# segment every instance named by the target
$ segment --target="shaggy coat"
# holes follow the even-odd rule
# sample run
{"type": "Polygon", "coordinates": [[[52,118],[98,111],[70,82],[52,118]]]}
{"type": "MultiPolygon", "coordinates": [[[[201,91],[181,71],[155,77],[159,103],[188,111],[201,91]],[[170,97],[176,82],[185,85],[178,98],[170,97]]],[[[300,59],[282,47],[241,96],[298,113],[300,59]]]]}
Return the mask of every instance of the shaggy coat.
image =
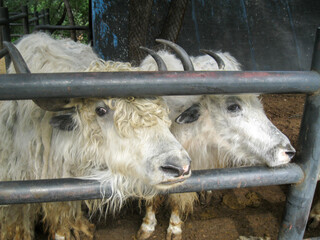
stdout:
{"type": "MultiPolygon", "coordinates": [[[[190,176],[190,159],[187,153],[173,136],[169,130],[171,122],[168,117],[168,110],[162,98],[127,98],[83,99],[72,99],[65,110],[56,112],[46,111],[40,108],[32,100],[16,101],[4,101],[0,103],[0,175],[2,181],[77,177],[95,179],[101,182],[101,188],[102,194],[105,185],[111,186],[112,196],[102,201],[88,201],[89,208],[93,210],[101,208],[102,204],[107,204],[107,208],[112,212],[118,211],[125,200],[129,197],[152,197],[161,190],[170,188],[190,176]],[[181,174],[177,176],[175,169],[179,170],[181,174]]],[[[80,201],[72,202],[0,206],[1,240],[14,239],[34,240],[34,226],[40,215],[49,233],[51,239],[92,239],[94,227],[83,215],[80,201]]],[[[90,71],[89,64],[94,60],[100,61],[90,48],[82,44],[69,42],[65,40],[55,40],[42,33],[28,35],[18,43],[17,47],[33,72],[82,71],[90,71]],[[91,57],[90,61],[81,59],[84,53],[91,57]],[[75,60],[79,60],[79,66],[75,60]]],[[[123,68],[128,68],[127,64],[110,64],[111,70],[116,71],[123,68]]],[[[12,66],[9,71],[14,72],[12,66]]]]}
{"type": "MultiPolygon", "coordinates": [[[[189,153],[192,159],[192,169],[195,170],[230,167],[260,165],[277,166],[289,162],[295,151],[286,137],[267,119],[257,94],[241,94],[239,95],[214,95],[192,96],[172,96],[164,97],[170,109],[170,118],[173,122],[170,130],[189,153]]],[[[192,212],[194,202],[198,201],[198,195],[194,193],[170,194],[166,201],[172,212],[167,233],[167,240],[174,239],[182,239],[181,218],[192,212]]],[[[155,213],[163,198],[158,197],[146,202],[146,214],[137,236],[139,240],[149,238],[155,228],[157,222],[155,217],[155,213]]],[[[210,56],[191,57],[195,70],[219,70],[217,64],[210,56]]],[[[182,71],[183,67],[180,61],[172,54],[165,51],[157,52],[165,62],[169,70],[182,71]]],[[[241,71],[240,64],[229,53],[216,52],[224,60],[226,71],[241,71]]],[[[157,65],[150,55],[141,63],[140,68],[147,71],[157,71],[157,65]]]]}

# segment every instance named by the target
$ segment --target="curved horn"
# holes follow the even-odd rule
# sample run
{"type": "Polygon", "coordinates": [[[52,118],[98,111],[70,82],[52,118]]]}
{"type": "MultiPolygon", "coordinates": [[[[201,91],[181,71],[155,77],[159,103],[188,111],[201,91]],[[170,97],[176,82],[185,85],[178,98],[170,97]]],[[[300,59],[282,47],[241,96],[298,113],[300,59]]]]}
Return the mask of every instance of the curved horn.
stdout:
{"type": "Polygon", "coordinates": [[[140,49],[144,51],[145,51],[151,55],[156,62],[159,71],[167,71],[167,67],[165,63],[161,57],[154,51],[145,47],[140,46],[140,49]]]}
{"type": "MultiPolygon", "coordinates": [[[[26,74],[31,73],[25,61],[17,48],[10,42],[8,42],[4,41],[3,44],[9,53],[15,69],[16,73],[21,73],[26,74]]],[[[40,99],[33,99],[33,102],[41,108],[47,111],[59,111],[63,110],[70,109],[70,107],[66,108],[65,107],[69,102],[70,104],[70,99],[61,98],[61,99],[57,98],[57,99],[42,98],[40,99]]]]}
{"type": "Polygon", "coordinates": [[[156,39],[156,42],[158,42],[166,45],[173,49],[176,53],[177,55],[180,59],[183,65],[184,70],[187,71],[194,71],[194,69],[193,65],[189,56],[183,48],[176,44],[170,41],[162,39],[156,39]]]}
{"type": "Polygon", "coordinates": [[[30,73],[30,71],[27,65],[22,56],[16,47],[10,42],[4,41],[3,44],[7,50],[10,56],[14,66],[16,73],[30,73]]]}
{"type": "Polygon", "coordinates": [[[214,52],[210,50],[200,49],[199,51],[208,55],[212,57],[217,63],[219,69],[222,70],[225,68],[225,64],[223,60],[219,55],[214,52]]]}

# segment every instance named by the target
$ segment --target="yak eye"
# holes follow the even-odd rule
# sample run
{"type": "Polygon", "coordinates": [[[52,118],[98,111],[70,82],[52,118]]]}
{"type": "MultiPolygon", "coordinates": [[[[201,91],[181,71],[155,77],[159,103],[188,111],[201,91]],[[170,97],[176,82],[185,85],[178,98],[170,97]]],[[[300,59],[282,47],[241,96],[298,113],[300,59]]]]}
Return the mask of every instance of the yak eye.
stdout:
{"type": "Polygon", "coordinates": [[[228,111],[233,112],[237,112],[241,111],[241,108],[239,104],[232,104],[228,106],[227,109],[228,111]]]}
{"type": "Polygon", "coordinates": [[[97,107],[95,110],[97,115],[101,117],[108,113],[108,109],[107,109],[103,107],[97,107]]]}

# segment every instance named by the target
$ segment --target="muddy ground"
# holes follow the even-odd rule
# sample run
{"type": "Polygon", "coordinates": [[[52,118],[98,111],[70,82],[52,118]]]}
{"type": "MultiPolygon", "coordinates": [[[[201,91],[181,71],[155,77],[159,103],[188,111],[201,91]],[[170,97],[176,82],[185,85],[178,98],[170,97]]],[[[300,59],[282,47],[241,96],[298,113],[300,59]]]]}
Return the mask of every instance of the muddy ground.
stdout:
{"type": "MultiPolygon", "coordinates": [[[[242,189],[215,191],[214,196],[208,205],[200,205],[196,206],[194,214],[185,221],[183,232],[183,239],[188,240],[233,240],[242,235],[249,236],[262,236],[277,240],[277,235],[281,221],[286,199],[287,186],[272,186],[268,187],[258,187],[242,189]],[[247,206],[250,199],[254,199],[254,204],[247,206]]],[[[304,95],[264,95],[262,100],[267,114],[274,124],[284,132],[290,139],[295,147],[298,148],[297,142],[305,97],[304,95]]],[[[120,240],[135,239],[135,234],[139,228],[144,213],[140,211],[135,203],[121,212],[118,216],[96,221],[97,225],[96,239],[101,240],[105,239],[116,240],[120,240]]],[[[165,239],[166,229],[168,225],[169,213],[166,208],[162,208],[157,216],[158,224],[155,232],[150,239],[157,240],[161,240],[165,239]]],[[[320,228],[313,230],[307,230],[305,237],[320,236],[320,228]]]]}

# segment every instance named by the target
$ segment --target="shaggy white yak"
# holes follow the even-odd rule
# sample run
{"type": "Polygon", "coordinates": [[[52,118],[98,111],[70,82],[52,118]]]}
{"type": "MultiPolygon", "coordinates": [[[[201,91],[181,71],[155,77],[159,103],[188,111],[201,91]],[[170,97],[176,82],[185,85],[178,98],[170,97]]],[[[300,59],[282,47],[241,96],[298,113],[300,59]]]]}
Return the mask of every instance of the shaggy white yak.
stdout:
{"type": "MultiPolygon", "coordinates": [[[[170,118],[173,122],[171,131],[188,152],[192,159],[191,169],[195,170],[241,166],[264,165],[272,167],[288,163],[293,156],[295,151],[287,137],[283,134],[269,121],[264,112],[258,96],[253,94],[241,94],[239,95],[214,95],[192,96],[172,96],[164,97],[170,109],[170,118]]],[[[167,204],[171,209],[171,214],[169,226],[167,230],[167,240],[182,238],[182,222],[181,218],[192,212],[194,203],[198,198],[197,193],[184,193],[182,194],[172,194],[167,197],[167,204]]],[[[150,201],[146,201],[146,213],[141,226],[137,235],[137,239],[148,239],[154,231],[157,221],[155,215],[157,209],[165,198],[159,196],[150,201]]],[[[220,70],[216,61],[207,55],[190,58],[196,70],[220,70]]],[[[241,70],[240,65],[229,53],[215,52],[215,57],[220,65],[223,61],[226,66],[219,66],[225,70],[232,71],[241,70]]],[[[183,71],[183,65],[174,55],[166,51],[160,51],[156,53],[163,59],[168,70],[183,71]]],[[[157,71],[158,67],[153,58],[149,55],[141,62],[140,69],[147,71],[157,71]]],[[[165,41],[161,41],[171,47],[175,47],[165,41]]]]}
{"type": "MultiPolygon", "coordinates": [[[[171,122],[168,117],[168,109],[161,98],[116,98],[94,99],[36,100],[37,106],[32,100],[14,101],[0,101],[0,175],[2,181],[78,177],[90,178],[100,180],[103,193],[104,186],[110,185],[112,189],[112,196],[95,205],[93,201],[89,207],[99,208],[106,203],[110,211],[117,212],[127,197],[152,197],[159,191],[175,186],[190,176],[190,158],[179,142],[174,137],[169,129],[171,122]],[[38,106],[46,106],[46,111],[38,106]],[[50,105],[55,100],[55,106],[50,105]]],[[[1,206],[0,211],[1,240],[21,239],[28,240],[34,239],[34,226],[40,214],[51,239],[93,239],[94,226],[84,217],[81,208],[81,201],[68,202],[1,206]]],[[[90,47],[77,43],[65,40],[55,40],[42,33],[37,33],[25,37],[16,45],[30,67],[31,72],[85,71],[90,61],[84,59],[91,54],[90,58],[97,59],[90,47]]],[[[122,68],[129,69],[130,65],[122,64],[109,64],[110,70],[117,71],[122,68]]],[[[9,71],[14,72],[12,66],[9,71]]]]}

